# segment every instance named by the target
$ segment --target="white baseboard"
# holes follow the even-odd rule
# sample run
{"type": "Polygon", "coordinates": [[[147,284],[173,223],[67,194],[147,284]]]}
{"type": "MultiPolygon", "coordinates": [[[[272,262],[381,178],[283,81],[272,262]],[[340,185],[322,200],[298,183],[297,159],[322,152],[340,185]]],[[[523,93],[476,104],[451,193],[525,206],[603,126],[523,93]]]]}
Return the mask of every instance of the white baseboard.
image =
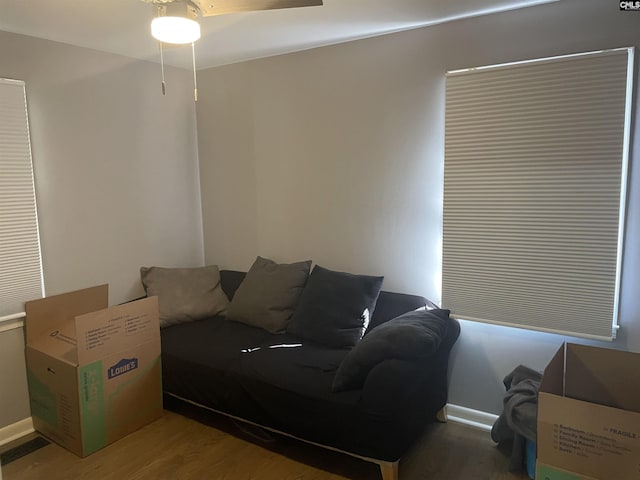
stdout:
{"type": "Polygon", "coordinates": [[[490,431],[494,423],[498,417],[497,415],[460,406],[451,404],[447,404],[447,416],[449,421],[463,424],[486,431],[490,431]]]}
{"type": "Polygon", "coordinates": [[[8,443],[15,440],[27,435],[35,431],[34,428],[32,419],[33,418],[29,417],[24,419],[10,425],[0,428],[0,446],[8,443]]]}

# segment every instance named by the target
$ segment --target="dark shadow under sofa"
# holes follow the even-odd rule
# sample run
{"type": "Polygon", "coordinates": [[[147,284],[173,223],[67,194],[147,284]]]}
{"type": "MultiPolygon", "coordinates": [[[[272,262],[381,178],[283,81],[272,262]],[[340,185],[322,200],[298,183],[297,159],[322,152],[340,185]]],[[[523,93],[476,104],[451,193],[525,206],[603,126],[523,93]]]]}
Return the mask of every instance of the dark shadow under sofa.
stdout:
{"type": "MultiPolygon", "coordinates": [[[[361,387],[335,391],[332,387],[338,369],[351,348],[334,348],[303,339],[289,333],[271,333],[263,329],[230,320],[220,315],[196,321],[176,324],[162,329],[162,376],[165,395],[280,433],[324,447],[336,450],[380,464],[383,480],[397,480],[399,460],[423,431],[426,424],[435,420],[447,402],[447,375],[449,354],[459,335],[460,324],[447,313],[440,330],[441,336],[434,352],[414,358],[392,355],[379,361],[368,371],[361,387]]],[[[381,291],[364,338],[380,326],[416,309],[436,307],[428,299],[418,296],[381,291]]],[[[222,269],[219,276],[222,288],[230,301],[247,273],[222,269]]]]}

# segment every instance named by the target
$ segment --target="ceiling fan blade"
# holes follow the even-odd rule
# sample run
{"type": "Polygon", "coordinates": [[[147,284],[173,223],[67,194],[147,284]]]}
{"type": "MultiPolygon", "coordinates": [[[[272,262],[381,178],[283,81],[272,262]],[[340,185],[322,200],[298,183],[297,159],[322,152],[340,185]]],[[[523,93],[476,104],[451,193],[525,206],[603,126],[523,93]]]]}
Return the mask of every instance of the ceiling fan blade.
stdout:
{"type": "Polygon", "coordinates": [[[276,9],[291,8],[323,5],[323,0],[191,0],[198,5],[203,16],[209,16],[241,12],[276,9]]]}

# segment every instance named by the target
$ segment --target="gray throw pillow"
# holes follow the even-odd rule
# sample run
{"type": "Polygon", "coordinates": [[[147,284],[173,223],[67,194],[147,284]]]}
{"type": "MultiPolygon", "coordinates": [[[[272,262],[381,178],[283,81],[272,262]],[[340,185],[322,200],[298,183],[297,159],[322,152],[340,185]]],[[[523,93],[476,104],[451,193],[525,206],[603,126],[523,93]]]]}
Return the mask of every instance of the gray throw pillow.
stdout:
{"type": "Polygon", "coordinates": [[[312,261],[306,261],[288,264],[279,264],[261,257],[257,258],[233,296],[227,314],[228,319],[264,329],[272,333],[278,333],[285,330],[289,320],[295,309],[307,280],[312,261]]]}
{"type": "Polygon", "coordinates": [[[219,270],[217,266],[205,266],[207,267],[184,268],[141,267],[140,271],[142,283],[147,296],[158,296],[160,323],[161,328],[176,324],[202,319],[225,313],[229,302],[221,287],[219,270]]]}
{"type": "Polygon", "coordinates": [[[422,309],[406,313],[388,321],[370,331],[345,357],[337,371],[332,386],[332,391],[341,391],[362,387],[369,372],[377,365],[385,360],[394,359],[404,360],[427,359],[437,351],[447,331],[450,311],[443,309],[422,309]]]}

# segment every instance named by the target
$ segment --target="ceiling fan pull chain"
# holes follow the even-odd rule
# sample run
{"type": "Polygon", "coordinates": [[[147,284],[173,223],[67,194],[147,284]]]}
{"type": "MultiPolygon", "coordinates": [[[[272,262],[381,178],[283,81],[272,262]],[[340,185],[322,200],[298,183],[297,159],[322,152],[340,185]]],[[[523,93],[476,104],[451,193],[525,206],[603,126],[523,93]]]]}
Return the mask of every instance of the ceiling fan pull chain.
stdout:
{"type": "Polygon", "coordinates": [[[163,47],[162,42],[159,42],[160,54],[161,66],[162,84],[161,82],[162,94],[166,96],[166,91],[165,74],[164,70],[163,51],[163,47]]]}
{"type": "Polygon", "coordinates": [[[194,101],[197,102],[198,98],[197,80],[197,76],[195,58],[195,43],[193,42],[191,43],[192,49],[192,57],[193,69],[194,91],[194,101]]]}

